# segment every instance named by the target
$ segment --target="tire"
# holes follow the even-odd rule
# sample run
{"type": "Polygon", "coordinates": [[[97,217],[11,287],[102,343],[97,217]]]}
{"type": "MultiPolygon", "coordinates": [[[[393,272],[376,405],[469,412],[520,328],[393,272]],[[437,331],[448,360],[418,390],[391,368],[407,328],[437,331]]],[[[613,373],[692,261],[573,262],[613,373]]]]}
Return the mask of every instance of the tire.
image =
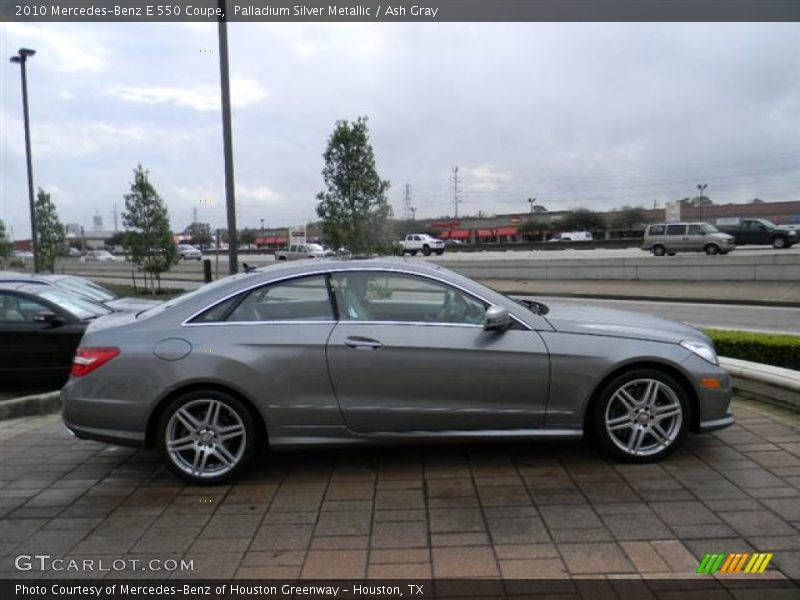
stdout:
{"type": "Polygon", "coordinates": [[[691,418],[691,407],[686,391],[673,377],[657,369],[636,369],[621,374],[606,384],[591,407],[587,424],[588,431],[606,453],[618,460],[635,463],[655,462],[664,458],[680,446],[687,434],[691,418]],[[650,404],[646,398],[653,398],[656,404],[650,404]]]}
{"type": "Polygon", "coordinates": [[[417,254],[417,250],[411,250],[409,251],[411,255],[412,256],[416,256],[417,254]]]}
{"type": "Polygon", "coordinates": [[[676,255],[676,253],[674,252],[670,252],[666,254],[671,257],[676,255]]]}
{"type": "Polygon", "coordinates": [[[660,245],[654,245],[652,249],[652,253],[656,256],[660,257],[665,255],[665,250],[664,246],[660,245]]]}
{"type": "Polygon", "coordinates": [[[788,247],[787,240],[784,236],[776,236],[772,241],[773,248],[778,249],[783,249],[788,247]]]}
{"type": "Polygon", "coordinates": [[[431,252],[431,248],[426,244],[424,246],[423,244],[422,252],[424,256],[430,256],[431,252]]]}
{"type": "Polygon", "coordinates": [[[711,256],[719,254],[719,248],[717,245],[713,244],[709,244],[704,247],[705,254],[711,256]]]}
{"type": "Polygon", "coordinates": [[[279,256],[277,260],[281,261],[285,261],[288,259],[284,256],[279,256]]]}
{"type": "Polygon", "coordinates": [[[256,424],[251,413],[241,400],[230,394],[215,390],[196,390],[183,395],[169,403],[159,420],[157,444],[165,464],[174,474],[192,484],[207,485],[219,484],[232,480],[249,462],[256,446],[256,424]],[[177,445],[179,450],[175,449],[175,441],[183,441],[177,445]],[[219,439],[219,435],[226,435],[227,439],[219,439]]]}
{"type": "Polygon", "coordinates": [[[437,255],[442,256],[444,252],[444,249],[439,249],[435,251],[437,255]]]}

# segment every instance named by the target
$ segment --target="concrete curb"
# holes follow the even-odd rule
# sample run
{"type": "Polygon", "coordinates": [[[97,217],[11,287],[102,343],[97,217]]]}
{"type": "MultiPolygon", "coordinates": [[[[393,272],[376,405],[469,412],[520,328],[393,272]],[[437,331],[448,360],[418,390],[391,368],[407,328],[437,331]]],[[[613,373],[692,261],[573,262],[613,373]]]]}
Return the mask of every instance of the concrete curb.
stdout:
{"type": "Polygon", "coordinates": [[[61,400],[59,391],[33,395],[4,401],[0,401],[0,420],[14,419],[16,418],[60,412],[61,408],[61,400]]]}
{"type": "Polygon", "coordinates": [[[735,388],[739,394],[753,399],[791,409],[795,411],[800,411],[800,371],[793,370],[747,361],[725,357],[719,357],[720,366],[730,374],[735,388]]]}

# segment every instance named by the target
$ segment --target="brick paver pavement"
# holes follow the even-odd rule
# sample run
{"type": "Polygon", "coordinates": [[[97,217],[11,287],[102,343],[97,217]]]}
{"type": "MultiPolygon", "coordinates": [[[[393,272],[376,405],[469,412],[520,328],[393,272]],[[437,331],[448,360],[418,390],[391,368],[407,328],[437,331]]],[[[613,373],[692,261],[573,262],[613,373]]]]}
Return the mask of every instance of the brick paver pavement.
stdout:
{"type": "Polygon", "coordinates": [[[441,445],[293,452],[266,456],[233,485],[207,488],[186,486],[160,466],[156,453],[72,439],[55,415],[0,422],[0,577],[135,576],[165,575],[139,567],[111,573],[16,571],[13,558],[22,554],[47,554],[54,558],[135,559],[193,559],[194,572],[174,572],[173,577],[310,578],[406,578],[461,577],[547,578],[606,576],[666,578],[691,577],[705,552],[775,552],[768,575],[800,578],[800,419],[792,412],[736,401],[737,426],[714,434],[690,437],[685,448],[658,465],[611,464],[586,444],[441,445]]]}

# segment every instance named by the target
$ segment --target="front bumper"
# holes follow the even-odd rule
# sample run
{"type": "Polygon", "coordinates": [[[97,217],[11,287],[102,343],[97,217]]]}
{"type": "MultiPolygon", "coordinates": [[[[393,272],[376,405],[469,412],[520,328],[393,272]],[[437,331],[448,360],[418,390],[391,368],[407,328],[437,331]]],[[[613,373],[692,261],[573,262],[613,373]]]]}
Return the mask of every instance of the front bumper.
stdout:
{"type": "Polygon", "coordinates": [[[734,424],[736,420],[735,417],[732,413],[728,412],[725,417],[718,419],[706,421],[701,421],[698,425],[697,429],[698,433],[705,433],[726,428],[734,424]]]}

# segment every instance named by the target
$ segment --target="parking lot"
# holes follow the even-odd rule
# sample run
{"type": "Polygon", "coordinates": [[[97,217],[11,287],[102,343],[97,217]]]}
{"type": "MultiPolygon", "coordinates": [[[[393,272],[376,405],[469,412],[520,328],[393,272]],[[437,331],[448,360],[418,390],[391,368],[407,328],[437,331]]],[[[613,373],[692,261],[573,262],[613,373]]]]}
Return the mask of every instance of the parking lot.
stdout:
{"type": "Polygon", "coordinates": [[[67,434],[57,414],[0,422],[0,555],[0,577],[93,577],[382,578],[476,577],[531,578],[602,577],[691,578],[686,584],[707,586],[731,576],[696,575],[699,559],[711,552],[771,552],[775,554],[763,578],[800,578],[800,416],[739,400],[734,405],[738,425],[716,433],[691,437],[684,448],[661,464],[635,466],[607,462],[586,443],[401,447],[330,451],[314,450],[266,456],[232,486],[187,487],[161,467],[155,453],[77,440],[67,434]],[[67,559],[125,559],[125,569],[112,572],[56,571],[37,567],[22,572],[15,567],[16,556],[38,554],[67,559]],[[193,561],[193,570],[156,570],[169,559],[193,561]]]}

